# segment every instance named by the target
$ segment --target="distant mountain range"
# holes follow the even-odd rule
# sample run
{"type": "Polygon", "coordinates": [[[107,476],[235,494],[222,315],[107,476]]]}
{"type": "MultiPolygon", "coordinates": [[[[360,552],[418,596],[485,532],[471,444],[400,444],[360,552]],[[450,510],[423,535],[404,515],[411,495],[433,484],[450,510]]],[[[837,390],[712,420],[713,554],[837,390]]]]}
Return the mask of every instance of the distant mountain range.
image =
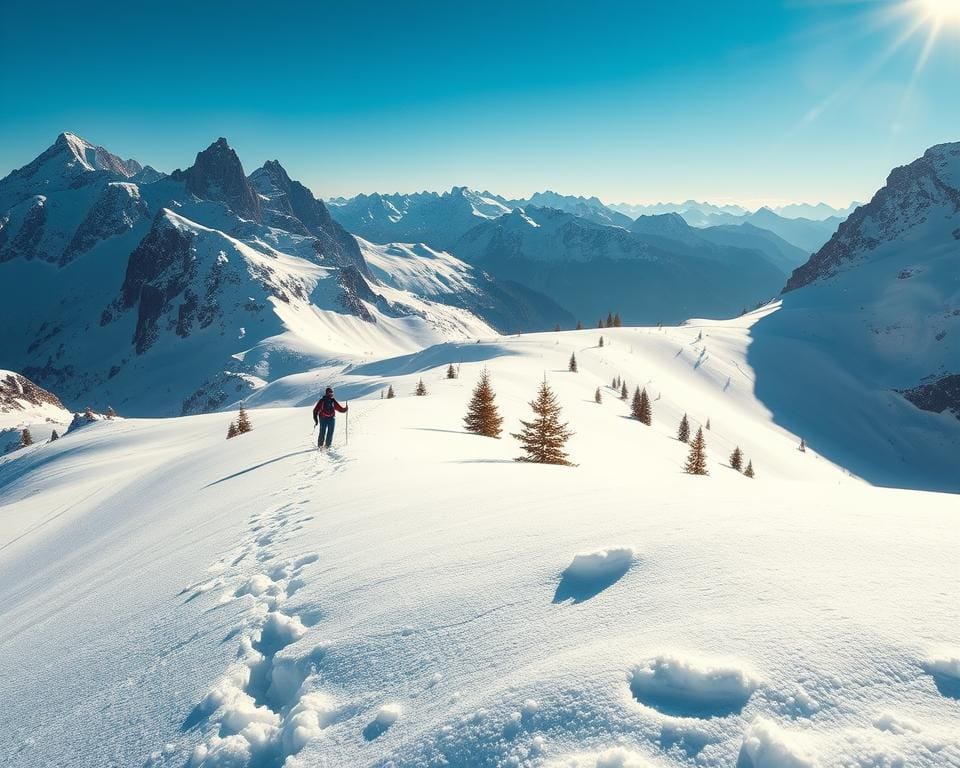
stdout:
{"type": "Polygon", "coordinates": [[[198,154],[192,167],[165,175],[66,133],[33,161],[0,181],[0,280],[15,288],[6,294],[0,357],[4,365],[57,394],[73,407],[112,405],[127,414],[162,415],[207,411],[248,396],[273,378],[335,360],[362,360],[416,350],[427,344],[494,333],[484,314],[505,330],[573,323],[571,316],[549,299],[524,287],[505,284],[462,264],[463,281],[424,297],[379,281],[373,274],[356,239],[331,218],[326,207],[273,160],[247,177],[236,154],[222,138],[198,154]]]}

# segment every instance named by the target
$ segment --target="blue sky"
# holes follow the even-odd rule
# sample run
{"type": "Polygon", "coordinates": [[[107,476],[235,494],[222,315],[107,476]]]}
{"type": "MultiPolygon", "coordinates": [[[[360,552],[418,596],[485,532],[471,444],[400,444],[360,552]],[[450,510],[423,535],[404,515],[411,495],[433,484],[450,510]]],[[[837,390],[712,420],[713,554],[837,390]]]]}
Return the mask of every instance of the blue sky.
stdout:
{"type": "Polygon", "coordinates": [[[467,185],[516,197],[547,188],[566,193],[593,194],[608,202],[701,199],[758,203],[823,200],[836,204],[869,197],[893,166],[911,161],[931,144],[960,138],[960,18],[947,18],[924,60],[931,21],[919,21],[936,0],[661,2],[404,2],[150,2],[46,3],[5,0],[0,9],[0,66],[3,106],[0,124],[0,174],[27,163],[64,129],[165,171],[190,165],[196,152],[223,134],[237,150],[248,172],[273,157],[322,197],[366,191],[409,191],[467,185]]]}

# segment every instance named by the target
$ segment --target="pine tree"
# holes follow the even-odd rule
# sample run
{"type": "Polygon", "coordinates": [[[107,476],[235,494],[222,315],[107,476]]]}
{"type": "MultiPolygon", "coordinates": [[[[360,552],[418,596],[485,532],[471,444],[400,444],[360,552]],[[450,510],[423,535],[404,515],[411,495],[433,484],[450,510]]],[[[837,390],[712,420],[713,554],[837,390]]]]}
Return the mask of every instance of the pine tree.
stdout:
{"type": "Polygon", "coordinates": [[[602,335],[601,334],[599,341],[599,347],[602,348],[604,347],[604,339],[602,335]]]}
{"type": "Polygon", "coordinates": [[[555,325],[554,331],[557,332],[561,331],[561,327],[560,327],[559,323],[555,325]]]}
{"type": "Polygon", "coordinates": [[[706,446],[702,428],[698,428],[698,431],[692,443],[684,471],[689,474],[702,475],[708,475],[705,450],[706,446]]]}
{"type": "Polygon", "coordinates": [[[711,429],[711,423],[709,418],[708,418],[705,425],[705,427],[709,432],[711,429]]]}
{"type": "Polygon", "coordinates": [[[248,415],[243,405],[241,403],[236,425],[238,434],[243,434],[252,431],[253,427],[248,415]]]}
{"type": "Polygon", "coordinates": [[[490,382],[489,373],[484,369],[473,392],[464,421],[467,431],[489,437],[499,438],[501,433],[503,420],[495,403],[495,395],[490,382]]]}
{"type": "Polygon", "coordinates": [[[604,327],[603,323],[603,319],[601,318],[602,319],[598,320],[597,328],[603,329],[602,328],[604,327]]]}
{"type": "Polygon", "coordinates": [[[56,430],[52,430],[50,437],[51,442],[56,440],[59,439],[59,435],[57,431],[56,430]]]}
{"type": "Polygon", "coordinates": [[[578,372],[578,367],[576,358],[575,353],[572,353],[568,365],[568,370],[575,373],[578,372]]]}
{"type": "Polygon", "coordinates": [[[686,413],[684,413],[679,425],[677,437],[681,442],[686,443],[689,441],[690,433],[689,421],[686,413]]]}
{"type": "Polygon", "coordinates": [[[235,437],[239,434],[236,423],[237,422],[231,421],[228,427],[227,436],[227,440],[235,437]]]}
{"type": "Polygon", "coordinates": [[[531,421],[520,420],[523,427],[521,433],[514,433],[513,437],[519,440],[526,455],[516,459],[517,461],[563,465],[571,465],[563,449],[566,442],[573,433],[568,429],[568,425],[560,421],[561,408],[548,384],[545,380],[540,386],[536,399],[529,403],[536,417],[531,421]]]}
{"type": "Polygon", "coordinates": [[[612,381],[611,384],[611,389],[615,390],[619,389],[617,377],[615,376],[612,381]]]}
{"type": "Polygon", "coordinates": [[[413,393],[417,396],[423,396],[427,395],[427,389],[421,377],[413,393]]]}
{"type": "Polygon", "coordinates": [[[115,418],[117,414],[116,413],[114,409],[109,404],[106,413],[106,415],[107,419],[111,419],[115,418]]]}
{"type": "Polygon", "coordinates": [[[583,330],[583,326],[581,321],[578,320],[576,326],[576,330],[583,330]]]}
{"type": "Polygon", "coordinates": [[[391,383],[388,387],[386,395],[386,399],[392,399],[396,396],[395,395],[394,389],[391,383]]]}
{"type": "Polygon", "coordinates": [[[806,446],[805,441],[802,437],[801,439],[798,450],[802,452],[806,452],[806,446]]]}
{"type": "Polygon", "coordinates": [[[613,326],[613,315],[609,312],[608,315],[606,319],[606,327],[609,327],[608,328],[613,326]]]}
{"type": "Polygon", "coordinates": [[[729,460],[730,466],[739,472],[743,466],[743,455],[741,450],[738,445],[731,454],[729,460]]]}
{"type": "Polygon", "coordinates": [[[446,379],[457,379],[457,374],[456,370],[451,362],[448,367],[446,374],[446,379]]]}
{"type": "Polygon", "coordinates": [[[748,463],[744,473],[745,476],[752,479],[755,475],[751,459],[748,463]]]}
{"type": "Polygon", "coordinates": [[[640,388],[636,386],[631,405],[631,414],[632,418],[639,420],[640,418],[641,397],[640,388]]]}
{"type": "Polygon", "coordinates": [[[598,405],[602,403],[602,395],[599,387],[597,387],[595,393],[595,401],[598,405]]]}
{"type": "Polygon", "coordinates": [[[613,319],[613,326],[617,328],[622,327],[622,322],[619,313],[615,313],[613,319]]]}
{"type": "Polygon", "coordinates": [[[29,429],[25,428],[21,431],[20,440],[20,447],[26,447],[32,445],[34,441],[31,434],[29,429]]]}
{"type": "Polygon", "coordinates": [[[641,390],[639,400],[639,405],[637,417],[640,422],[648,426],[652,424],[652,411],[650,401],[645,388],[641,390]]]}
{"type": "Polygon", "coordinates": [[[628,390],[625,382],[621,382],[621,390],[620,399],[624,401],[628,398],[628,390]]]}

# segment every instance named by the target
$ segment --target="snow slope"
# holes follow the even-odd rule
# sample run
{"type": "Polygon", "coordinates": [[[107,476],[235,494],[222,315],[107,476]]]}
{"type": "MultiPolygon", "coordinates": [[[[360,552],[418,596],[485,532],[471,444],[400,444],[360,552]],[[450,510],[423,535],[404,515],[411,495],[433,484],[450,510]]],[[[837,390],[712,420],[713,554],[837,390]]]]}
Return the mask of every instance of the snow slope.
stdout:
{"type": "MultiPolygon", "coordinates": [[[[340,370],[336,375],[341,400],[372,391],[339,419],[335,452],[325,457],[312,451],[308,409],[254,408],[254,432],[225,442],[227,414],[96,423],[53,443],[0,460],[0,761],[9,766],[436,766],[960,766],[960,698],[955,591],[960,510],[955,496],[871,488],[811,451],[803,453],[756,398],[746,351],[756,314],[732,322],[698,321],[680,328],[627,328],[596,331],[485,338],[340,370]],[[514,430],[543,375],[553,384],[573,431],[570,468],[517,464],[517,442],[465,435],[461,420],[470,390],[483,366],[489,369],[508,430],[514,430]],[[709,477],[689,477],[680,471],[687,449],[673,437],[682,411],[697,425],[708,419],[709,477]],[[614,375],[647,387],[653,401],[653,427],[634,422],[608,385],[614,375]],[[758,477],[751,481],[723,465],[735,443],[754,461],[758,477]],[[390,382],[399,397],[381,401],[374,393],[390,382]],[[446,364],[462,362],[458,380],[444,379],[446,364]],[[578,355],[580,373],[565,371],[570,352],[578,355]],[[422,376],[429,396],[409,395],[422,376]]],[[[323,381],[289,377],[259,391],[276,405],[309,398],[323,381]]]]}
{"type": "Polygon", "coordinates": [[[960,487],[957,457],[960,453],[960,202],[960,142],[933,147],[915,162],[893,171],[882,189],[843,224],[831,241],[793,274],[782,297],[782,308],[753,326],[749,360],[759,374],[757,394],[787,429],[802,430],[811,446],[876,484],[957,491],[960,487]]]}

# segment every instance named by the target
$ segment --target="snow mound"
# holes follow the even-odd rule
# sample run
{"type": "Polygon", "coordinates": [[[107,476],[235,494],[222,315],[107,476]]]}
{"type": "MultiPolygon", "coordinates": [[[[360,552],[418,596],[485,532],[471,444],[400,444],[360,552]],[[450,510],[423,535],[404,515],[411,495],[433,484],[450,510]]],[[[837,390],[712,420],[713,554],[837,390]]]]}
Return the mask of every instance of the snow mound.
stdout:
{"type": "Polygon", "coordinates": [[[625,575],[630,568],[635,558],[634,550],[629,547],[615,547],[577,554],[562,575],[555,594],[553,602],[558,603],[569,599],[576,603],[581,602],[595,596],[613,584],[625,575]]]}
{"type": "Polygon", "coordinates": [[[385,704],[378,709],[373,719],[366,727],[363,732],[364,738],[369,741],[376,739],[392,726],[399,718],[401,714],[401,707],[397,704],[385,704]]]}
{"type": "Polygon", "coordinates": [[[662,654],[648,659],[635,667],[630,676],[630,688],[634,697],[642,704],[669,716],[704,718],[732,715],[740,712],[758,686],[758,680],[744,664],[731,660],[711,660],[673,654],[662,654]]]}
{"type": "Polygon", "coordinates": [[[946,648],[931,654],[922,663],[923,669],[933,677],[935,685],[941,694],[951,698],[960,699],[960,648],[946,648]]]}
{"type": "Polygon", "coordinates": [[[806,747],[796,735],[788,733],[771,720],[762,717],[755,719],[746,732],[736,768],[814,768],[817,763],[806,747]]]}
{"type": "Polygon", "coordinates": [[[301,697],[298,703],[291,710],[283,726],[282,737],[284,752],[288,755],[297,754],[311,740],[320,734],[322,730],[331,723],[336,710],[333,700],[329,696],[319,693],[308,693],[301,697]]]}

